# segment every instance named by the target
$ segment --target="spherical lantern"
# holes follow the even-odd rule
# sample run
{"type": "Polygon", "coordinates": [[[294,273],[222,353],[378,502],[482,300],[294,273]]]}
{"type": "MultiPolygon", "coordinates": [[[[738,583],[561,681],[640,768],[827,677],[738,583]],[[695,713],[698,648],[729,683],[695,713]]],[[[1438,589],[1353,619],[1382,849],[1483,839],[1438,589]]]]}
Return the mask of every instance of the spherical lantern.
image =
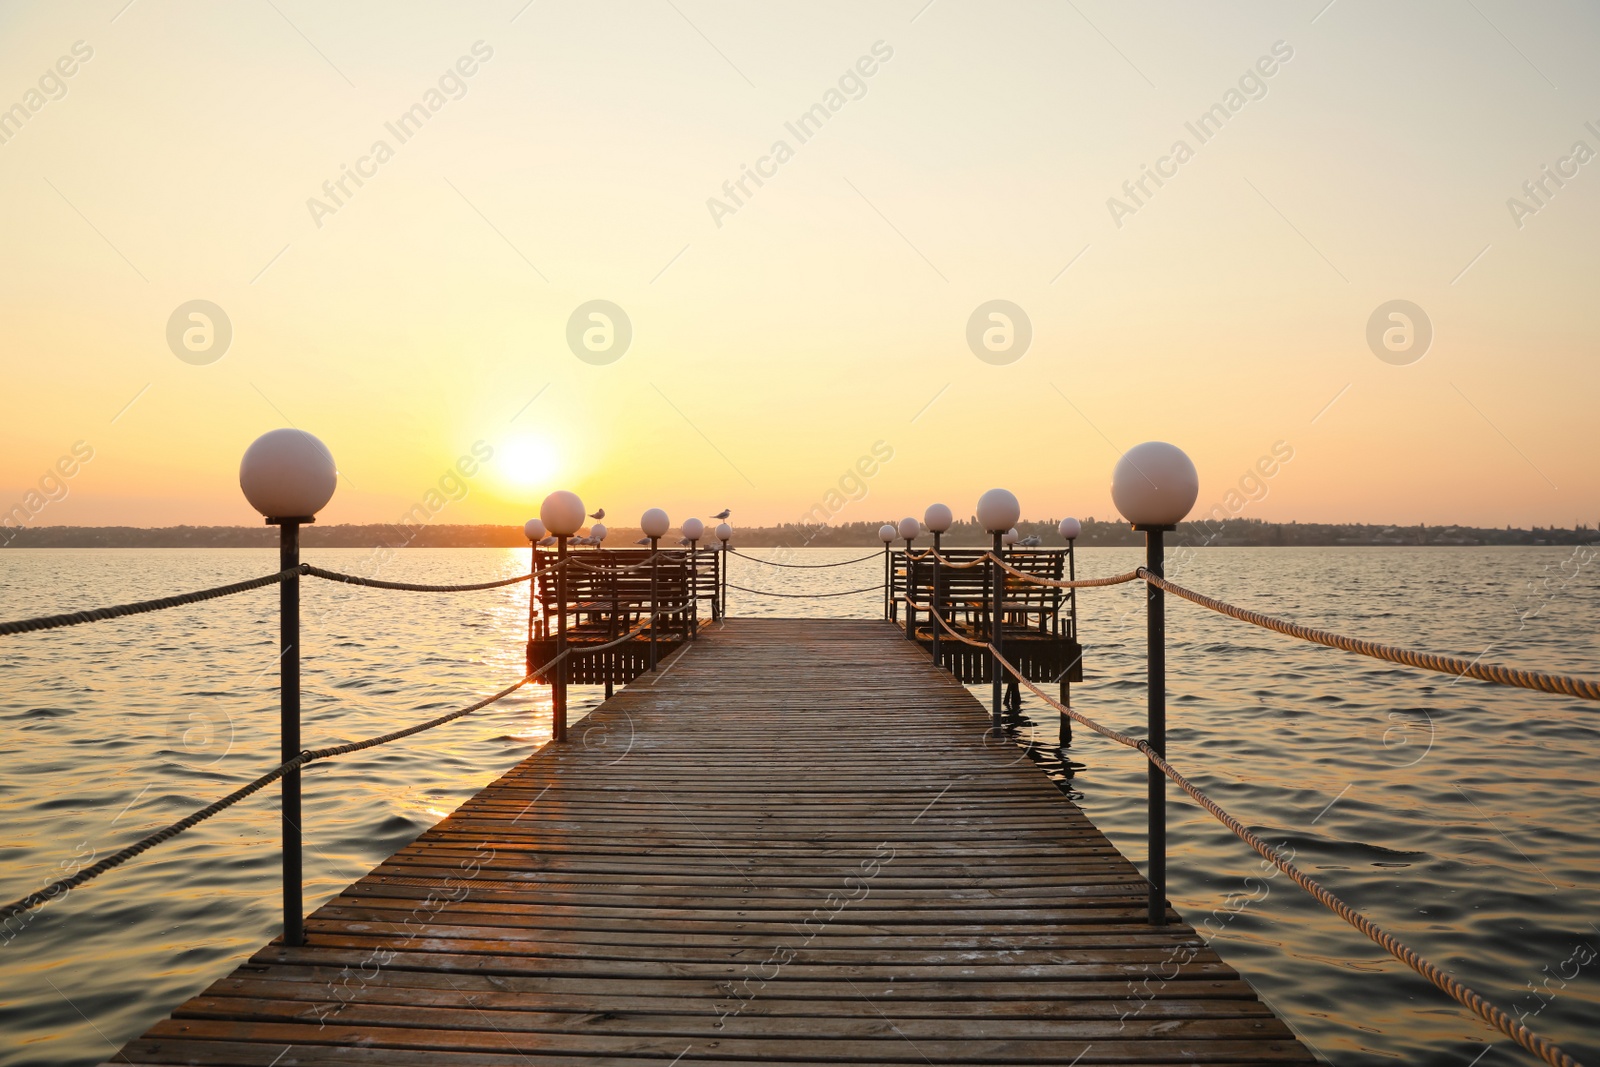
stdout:
{"type": "Polygon", "coordinates": [[[1013,526],[1002,535],[1002,542],[1003,546],[1009,547],[1015,544],[1019,538],[1018,530],[1013,526]]]}
{"type": "Polygon", "coordinates": [[[1069,517],[1061,520],[1058,529],[1061,536],[1068,541],[1074,540],[1081,535],[1081,523],[1075,518],[1069,517]]]}
{"type": "Polygon", "coordinates": [[[577,495],[569,491],[558,491],[550,493],[541,504],[540,517],[548,532],[559,537],[567,537],[576,534],[583,524],[586,515],[585,506],[577,495]]]}
{"type": "Polygon", "coordinates": [[[670,519],[664,510],[657,508],[652,508],[643,513],[640,521],[642,530],[645,535],[653,539],[658,539],[664,536],[670,528],[670,519]]]}
{"type": "Polygon", "coordinates": [[[727,523],[723,522],[716,527],[714,532],[718,539],[725,545],[731,540],[732,532],[731,526],[727,523]]]}
{"type": "Polygon", "coordinates": [[[909,541],[913,540],[922,533],[920,523],[915,517],[906,516],[899,521],[897,533],[900,538],[909,541]]]}
{"type": "Polygon", "coordinates": [[[285,428],[271,431],[257,438],[244,453],[239,470],[240,486],[248,502],[265,517],[275,519],[312,519],[331,498],[337,485],[337,469],[330,452],[317,437],[296,429],[285,428]]]}
{"type": "Polygon", "coordinates": [[[703,538],[705,531],[704,523],[696,517],[682,522],[681,530],[684,537],[691,542],[696,542],[703,538]]]}
{"type": "Polygon", "coordinates": [[[878,532],[881,541],[887,545],[893,541],[897,535],[897,531],[895,525],[885,524],[880,527],[878,532]]]}
{"type": "Polygon", "coordinates": [[[1113,501],[1123,517],[1136,526],[1174,526],[1189,514],[1198,496],[1198,472],[1189,457],[1180,449],[1168,443],[1153,441],[1140,444],[1128,450],[1114,467],[1111,490],[1113,501]]]}
{"type": "Polygon", "coordinates": [[[532,518],[524,524],[525,537],[531,542],[538,542],[548,535],[544,522],[537,518],[532,518]]]}
{"type": "Polygon", "coordinates": [[[925,509],[924,522],[927,528],[931,533],[940,534],[947,532],[953,523],[953,513],[949,507],[941,503],[936,503],[925,509]]]}
{"type": "Polygon", "coordinates": [[[590,537],[597,543],[604,541],[608,534],[608,529],[603,523],[595,522],[590,526],[590,537]]]}
{"type": "Polygon", "coordinates": [[[1013,527],[1020,518],[1020,505],[1016,497],[1007,490],[996,488],[986,492],[981,496],[977,506],[977,518],[985,530],[991,533],[1002,533],[1013,527]]]}

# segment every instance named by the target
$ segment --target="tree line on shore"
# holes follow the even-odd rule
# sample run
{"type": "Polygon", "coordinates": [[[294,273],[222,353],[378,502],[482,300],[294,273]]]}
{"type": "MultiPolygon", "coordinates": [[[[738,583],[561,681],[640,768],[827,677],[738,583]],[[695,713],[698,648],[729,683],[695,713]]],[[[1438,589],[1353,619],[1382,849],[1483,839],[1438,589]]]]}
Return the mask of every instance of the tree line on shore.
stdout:
{"type": "MultiPolygon", "coordinates": [[[[1218,522],[1183,522],[1167,542],[1195,547],[1372,545],[1377,546],[1563,545],[1587,544],[1600,540],[1595,527],[1482,528],[1466,526],[1300,523],[1273,523],[1255,519],[1230,519],[1218,522]]],[[[160,548],[269,547],[277,543],[277,530],[270,527],[217,526],[123,527],[42,526],[6,529],[0,548],[160,548]]],[[[300,541],[306,547],[523,547],[527,543],[519,526],[428,524],[343,524],[303,527],[300,541]]],[[[746,548],[880,547],[878,531],[889,519],[824,525],[787,524],[735,529],[733,545],[746,548]]],[[[1083,519],[1079,547],[1137,546],[1144,536],[1120,520],[1083,519]]],[[[990,537],[971,519],[955,523],[943,540],[954,547],[987,544],[990,537]]],[[[1054,519],[1018,523],[1020,537],[1038,536],[1045,548],[1065,545],[1054,519]]],[[[613,526],[606,545],[630,548],[640,531],[613,526]]],[[[675,547],[677,530],[662,543],[675,547]]]]}

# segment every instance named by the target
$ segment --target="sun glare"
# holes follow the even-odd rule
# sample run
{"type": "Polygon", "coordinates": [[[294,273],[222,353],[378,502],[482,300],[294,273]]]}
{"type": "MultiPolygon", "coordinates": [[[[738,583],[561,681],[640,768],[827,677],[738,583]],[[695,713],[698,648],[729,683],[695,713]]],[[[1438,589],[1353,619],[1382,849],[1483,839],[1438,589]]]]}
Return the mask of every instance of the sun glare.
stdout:
{"type": "Polygon", "coordinates": [[[533,437],[521,437],[509,441],[498,450],[496,461],[500,466],[503,477],[507,483],[518,488],[537,488],[548,484],[556,473],[559,458],[553,445],[545,440],[533,437]]]}

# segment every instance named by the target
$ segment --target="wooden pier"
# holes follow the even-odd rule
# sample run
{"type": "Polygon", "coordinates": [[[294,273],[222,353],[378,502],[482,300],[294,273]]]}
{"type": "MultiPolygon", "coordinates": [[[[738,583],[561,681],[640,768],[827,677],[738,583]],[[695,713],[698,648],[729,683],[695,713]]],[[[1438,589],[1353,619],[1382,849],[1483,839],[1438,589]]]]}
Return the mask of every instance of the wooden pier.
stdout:
{"type": "Polygon", "coordinates": [[[125,1047],[115,1062],[291,1067],[308,1064],[665,1067],[675,1064],[1211,1064],[1316,1063],[1279,1018],[1174,914],[1165,928],[1145,924],[1146,884],[1132,864],[1010,742],[985,737],[990,714],[890,622],[736,619],[712,626],[573,727],[569,742],[547,745],[307,918],[305,947],[270,945],[125,1047]]]}

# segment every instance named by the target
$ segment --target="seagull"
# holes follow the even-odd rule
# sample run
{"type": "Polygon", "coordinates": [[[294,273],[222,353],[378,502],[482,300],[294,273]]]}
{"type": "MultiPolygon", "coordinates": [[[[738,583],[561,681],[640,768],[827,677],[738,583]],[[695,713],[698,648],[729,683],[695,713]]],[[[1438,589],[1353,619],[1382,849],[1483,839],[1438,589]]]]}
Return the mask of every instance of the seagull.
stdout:
{"type": "Polygon", "coordinates": [[[1041,545],[1042,541],[1040,537],[1036,535],[1031,535],[1016,542],[1018,547],[1037,547],[1041,545]]]}
{"type": "Polygon", "coordinates": [[[680,546],[688,546],[691,544],[690,540],[686,537],[680,537],[676,543],[680,546]]]}
{"type": "Polygon", "coordinates": [[[647,537],[642,537],[636,540],[633,544],[640,545],[647,545],[650,543],[650,539],[647,537]]]}
{"type": "Polygon", "coordinates": [[[589,517],[595,520],[600,520],[604,519],[606,513],[604,508],[600,508],[596,512],[591,514],[589,517]]]}
{"type": "Polygon", "coordinates": [[[731,513],[731,509],[725,508],[719,513],[711,516],[711,518],[721,521],[729,518],[731,513]]]}
{"type": "Polygon", "coordinates": [[[543,547],[547,547],[556,543],[557,539],[554,535],[548,536],[538,542],[539,545],[543,547]]]}

